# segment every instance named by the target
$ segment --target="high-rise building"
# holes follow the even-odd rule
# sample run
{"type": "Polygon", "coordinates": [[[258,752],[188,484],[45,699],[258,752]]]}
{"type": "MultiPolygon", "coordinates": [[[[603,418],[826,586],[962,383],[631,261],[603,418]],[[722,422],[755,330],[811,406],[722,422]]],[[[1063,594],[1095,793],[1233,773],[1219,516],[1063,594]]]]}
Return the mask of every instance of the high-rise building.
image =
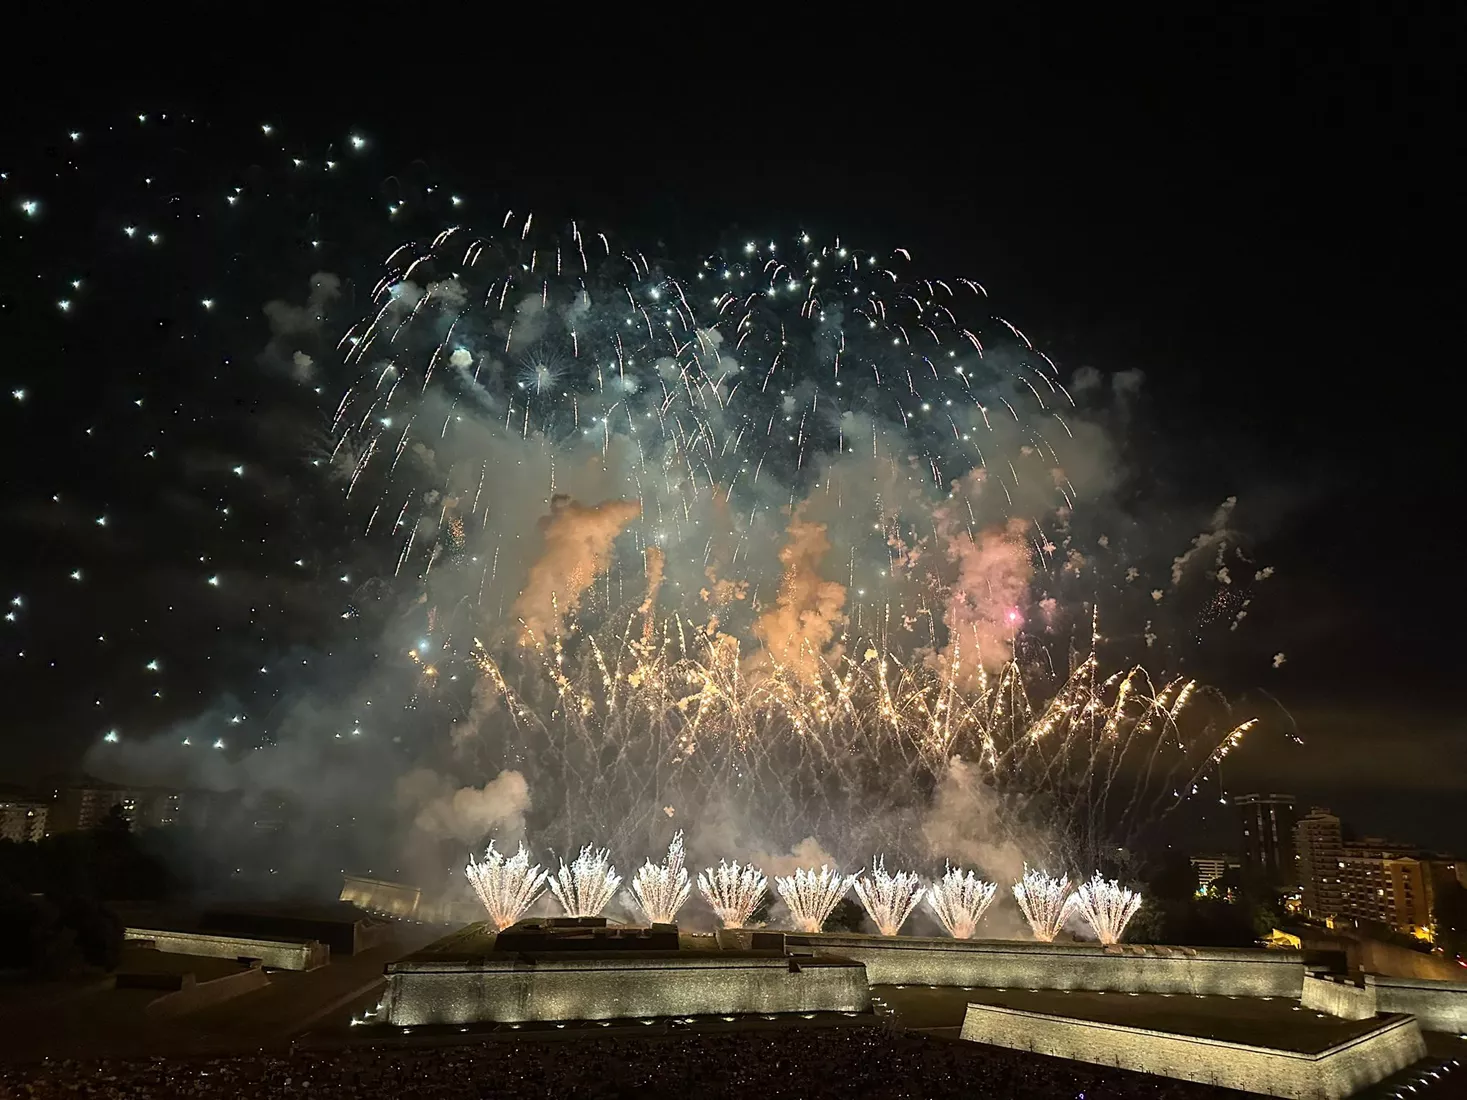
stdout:
{"type": "Polygon", "coordinates": [[[49,806],[45,803],[35,800],[6,798],[0,801],[0,838],[18,842],[37,842],[46,835],[49,806]]]}
{"type": "Polygon", "coordinates": [[[1295,800],[1291,794],[1248,794],[1235,797],[1234,802],[1240,815],[1242,850],[1241,868],[1245,883],[1267,887],[1291,890],[1298,887],[1298,876],[1294,854],[1294,832],[1296,821],[1295,800]]]}
{"type": "Polygon", "coordinates": [[[1343,907],[1343,870],[1341,866],[1343,843],[1340,819],[1324,808],[1314,807],[1298,821],[1295,830],[1295,845],[1299,879],[1302,890],[1302,909],[1306,914],[1323,919],[1340,915],[1343,907]]]}
{"type": "Polygon", "coordinates": [[[1238,860],[1234,857],[1223,854],[1199,854],[1188,858],[1197,875],[1198,893],[1205,891],[1211,884],[1224,876],[1229,868],[1239,866],[1238,860]]]}
{"type": "Polygon", "coordinates": [[[81,782],[55,787],[51,817],[52,832],[85,831],[98,828],[116,806],[119,810],[132,829],[155,828],[184,823],[184,814],[195,797],[176,791],[152,788],[131,788],[88,779],[81,782]]]}

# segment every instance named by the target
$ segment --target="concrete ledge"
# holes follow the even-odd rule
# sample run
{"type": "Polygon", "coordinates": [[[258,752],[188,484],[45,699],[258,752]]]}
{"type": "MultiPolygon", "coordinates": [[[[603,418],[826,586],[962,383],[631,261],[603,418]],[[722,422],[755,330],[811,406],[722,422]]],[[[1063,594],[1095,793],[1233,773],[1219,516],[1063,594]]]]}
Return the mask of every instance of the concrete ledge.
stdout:
{"type": "Polygon", "coordinates": [[[258,959],[263,966],[287,970],[312,970],[329,962],[329,953],[324,945],[314,940],[289,940],[257,939],[223,935],[129,927],[125,929],[125,940],[153,943],[159,952],[232,959],[258,959]]]}
{"type": "Polygon", "coordinates": [[[158,1018],[171,1018],[226,1001],[270,984],[268,976],[259,967],[251,967],[234,974],[203,982],[195,982],[192,975],[185,975],[186,979],[181,988],[150,1001],[144,1010],[147,1016],[158,1018]]]}
{"type": "Polygon", "coordinates": [[[1348,1097],[1423,1058],[1427,1051],[1415,1019],[1400,1015],[1384,1018],[1379,1028],[1317,1053],[1300,1053],[1165,1033],[1159,1031],[1015,1010],[998,1006],[973,1004],[967,1008],[961,1039],[1020,1050],[1296,1100],[1331,1100],[1348,1097]]]}
{"type": "Polygon", "coordinates": [[[1050,944],[1022,941],[873,936],[835,933],[791,934],[786,937],[792,950],[809,949],[819,956],[829,954],[864,962],[870,983],[1151,993],[1178,993],[1259,997],[1300,997],[1305,972],[1301,953],[1293,951],[1085,944],[1050,944]]]}
{"type": "Polygon", "coordinates": [[[1314,975],[1305,975],[1301,998],[1301,1007],[1348,1020],[1358,1020],[1370,1018],[1377,1014],[1377,1003],[1373,992],[1342,978],[1319,977],[1314,975]]]}
{"type": "Polygon", "coordinates": [[[387,967],[386,1022],[397,1025],[590,1020],[746,1013],[869,1012],[870,998],[864,967],[843,959],[793,959],[776,955],[754,955],[624,952],[614,956],[543,956],[512,955],[454,960],[403,960],[387,967]]]}

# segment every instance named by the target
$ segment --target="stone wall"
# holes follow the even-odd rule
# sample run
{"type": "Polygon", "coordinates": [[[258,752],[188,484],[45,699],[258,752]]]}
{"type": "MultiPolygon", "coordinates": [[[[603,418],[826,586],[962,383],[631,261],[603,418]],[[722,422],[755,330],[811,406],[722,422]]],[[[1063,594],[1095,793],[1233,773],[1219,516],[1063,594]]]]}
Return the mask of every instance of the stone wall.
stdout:
{"type": "Polygon", "coordinates": [[[1366,1019],[1377,1014],[1376,1001],[1373,992],[1342,978],[1318,977],[1314,975],[1305,975],[1300,1003],[1303,1008],[1350,1020],[1366,1019]]]}
{"type": "MultiPolygon", "coordinates": [[[[269,978],[261,968],[251,967],[229,975],[202,982],[188,980],[179,989],[150,1001],[144,1010],[146,1015],[156,1018],[171,1018],[217,1004],[269,985],[269,978]]],[[[190,980],[194,975],[186,975],[190,980]]]]}
{"type": "Polygon", "coordinates": [[[1374,997],[1376,1012],[1409,1013],[1415,1016],[1423,1029],[1461,1034],[1467,1033],[1467,982],[1422,980],[1381,977],[1367,974],[1364,989],[1374,997]]]}
{"type": "Polygon", "coordinates": [[[329,959],[329,953],[324,945],[316,941],[265,940],[210,934],[129,927],[125,929],[125,939],[153,942],[159,952],[233,959],[245,958],[258,959],[264,966],[286,970],[309,970],[325,964],[329,959]]]}
{"type": "Polygon", "coordinates": [[[1333,1100],[1350,1096],[1425,1057],[1425,1046],[1416,1022],[1408,1017],[1386,1017],[1379,1029],[1316,1054],[1303,1054],[1014,1010],[997,1006],[969,1004],[962,1032],[963,1039],[1092,1063],[1297,1100],[1333,1100]]]}
{"type": "Polygon", "coordinates": [[[667,1016],[831,1011],[862,1012],[870,1009],[865,970],[858,964],[836,959],[796,960],[779,957],[705,957],[547,958],[508,957],[436,962],[405,960],[387,967],[386,1021],[394,1025],[451,1024],[663,1017],[667,1016]]]}
{"type": "Polygon", "coordinates": [[[1299,952],[1253,949],[1179,948],[1089,944],[1047,944],[1027,941],[965,940],[828,933],[787,936],[789,946],[864,962],[870,983],[1038,989],[1098,990],[1120,992],[1300,997],[1305,971],[1299,952]]]}

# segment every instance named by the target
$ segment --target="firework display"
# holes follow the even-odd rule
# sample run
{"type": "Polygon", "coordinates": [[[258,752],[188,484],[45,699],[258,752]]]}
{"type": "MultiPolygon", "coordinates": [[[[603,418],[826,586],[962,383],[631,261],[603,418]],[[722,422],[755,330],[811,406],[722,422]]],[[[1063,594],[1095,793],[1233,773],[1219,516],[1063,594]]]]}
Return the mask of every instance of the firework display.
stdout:
{"type": "Polygon", "coordinates": [[[665,862],[659,866],[647,860],[634,876],[631,888],[637,904],[648,923],[671,923],[690,894],[691,886],[684,862],[683,834],[678,830],[669,846],[665,862]]]}
{"type": "Polygon", "coordinates": [[[1013,884],[1012,890],[1019,907],[1030,926],[1035,939],[1042,942],[1053,942],[1076,905],[1076,895],[1071,891],[1069,879],[1052,878],[1042,871],[1026,867],[1022,879],[1013,884]]]}
{"type": "MultiPolygon", "coordinates": [[[[173,153],[207,137],[204,121],[143,114],[111,129],[57,136],[77,179],[117,179],[116,220],[91,267],[60,275],[43,239],[63,211],[90,211],[87,187],[24,199],[25,257],[49,296],[47,322],[74,336],[140,271],[157,281],[158,311],[168,313],[167,368],[75,395],[38,377],[11,392],[27,417],[51,417],[87,475],[25,503],[48,547],[50,622],[82,621],[97,576],[132,576],[142,532],[171,532],[112,622],[96,621],[96,693],[84,700],[97,775],[182,775],[191,786],[281,794],[320,837],[362,837],[361,867],[413,840],[459,852],[497,830],[570,853],[588,836],[598,841],[546,882],[566,912],[600,912],[620,883],[606,854],[659,848],[670,825],[744,860],[700,874],[699,889],[726,923],[744,923],[767,883],[747,861],[813,840],[831,849],[802,863],[854,866],[876,852],[925,870],[962,858],[964,812],[946,794],[990,800],[982,841],[1010,843],[1038,862],[1088,867],[1193,796],[1222,797],[1216,765],[1252,731],[1190,668],[1206,630],[1239,630],[1272,570],[1247,556],[1231,498],[1178,533],[1116,506],[1139,381],[1054,362],[1028,320],[1016,324],[979,279],[935,270],[900,244],[776,227],[774,235],[653,245],[528,205],[490,206],[470,189],[400,171],[361,133],[319,147],[275,121],[219,137],[208,161],[223,167],[195,178],[173,153]],[[148,172],[108,166],[107,150],[148,142],[148,172]],[[135,651],[165,636],[222,640],[173,652],[135,651]]],[[[644,915],[673,917],[692,889],[678,849],[631,876],[644,915]]],[[[539,871],[491,850],[468,873],[496,924],[539,871]]],[[[980,883],[942,879],[926,898],[953,936],[981,918],[980,883]]],[[[859,896],[882,928],[917,905],[918,884],[872,871],[859,896]]],[[[849,880],[805,872],[776,880],[793,913],[827,915],[809,893],[849,880]]],[[[6,615],[18,635],[43,628],[22,591],[6,615]]]]}
{"type": "Polygon", "coordinates": [[[949,867],[942,877],[929,887],[925,896],[928,906],[950,935],[958,939],[970,939],[974,937],[979,923],[995,896],[996,884],[982,880],[972,872],[949,867]]]}
{"type": "Polygon", "coordinates": [[[547,875],[538,865],[531,867],[527,848],[522,843],[514,856],[506,858],[491,841],[481,862],[471,858],[466,868],[466,876],[489,916],[490,923],[499,931],[517,922],[541,894],[547,875]]]}
{"type": "Polygon", "coordinates": [[[567,917],[594,917],[600,915],[615,893],[622,880],[612,866],[609,849],[597,850],[586,844],[572,863],[568,865],[562,860],[559,872],[549,878],[549,889],[567,917]]]}
{"type": "Polygon", "coordinates": [[[775,877],[776,890],[787,906],[796,931],[816,933],[820,932],[831,913],[855,881],[855,876],[844,875],[824,864],[818,872],[807,868],[797,868],[791,875],[775,877]]]}
{"type": "Polygon", "coordinates": [[[863,907],[882,935],[895,936],[924,896],[925,888],[920,877],[910,872],[900,871],[893,875],[886,871],[883,858],[879,857],[873,864],[869,875],[863,875],[855,880],[854,889],[863,907]]]}
{"type": "Polygon", "coordinates": [[[729,929],[746,927],[753,913],[765,899],[767,882],[765,875],[754,866],[720,860],[718,866],[699,873],[697,883],[701,894],[724,928],[729,929]]]}
{"type": "Polygon", "coordinates": [[[1142,896],[1139,892],[1121,887],[1116,880],[1107,881],[1097,872],[1090,882],[1081,884],[1075,894],[1076,906],[1091,926],[1102,944],[1113,944],[1119,942],[1126,926],[1141,904],[1142,896]]]}

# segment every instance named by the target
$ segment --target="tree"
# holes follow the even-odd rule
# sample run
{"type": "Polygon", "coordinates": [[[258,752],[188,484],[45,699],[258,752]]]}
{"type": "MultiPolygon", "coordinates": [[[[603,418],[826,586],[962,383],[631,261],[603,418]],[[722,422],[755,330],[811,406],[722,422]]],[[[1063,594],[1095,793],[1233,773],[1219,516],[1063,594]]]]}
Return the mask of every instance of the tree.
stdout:
{"type": "Polygon", "coordinates": [[[1433,906],[1433,916],[1435,939],[1449,957],[1467,957],[1467,888],[1455,880],[1448,880],[1436,890],[1433,906]]]}

